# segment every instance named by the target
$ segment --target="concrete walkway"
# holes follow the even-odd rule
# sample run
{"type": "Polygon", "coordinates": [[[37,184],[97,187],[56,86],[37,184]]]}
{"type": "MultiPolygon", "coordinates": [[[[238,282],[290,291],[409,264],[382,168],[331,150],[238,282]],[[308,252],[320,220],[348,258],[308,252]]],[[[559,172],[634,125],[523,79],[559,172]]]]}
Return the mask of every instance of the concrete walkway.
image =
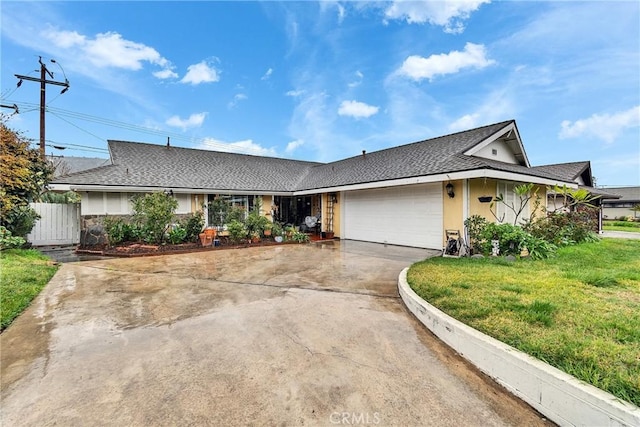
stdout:
{"type": "Polygon", "coordinates": [[[473,369],[431,335],[407,312],[398,297],[396,285],[400,269],[434,252],[351,242],[331,242],[323,244],[293,245],[130,259],[97,260],[65,264],[29,309],[1,335],[1,425],[260,425],[448,425],[455,426],[546,425],[539,415],[473,369]]]}

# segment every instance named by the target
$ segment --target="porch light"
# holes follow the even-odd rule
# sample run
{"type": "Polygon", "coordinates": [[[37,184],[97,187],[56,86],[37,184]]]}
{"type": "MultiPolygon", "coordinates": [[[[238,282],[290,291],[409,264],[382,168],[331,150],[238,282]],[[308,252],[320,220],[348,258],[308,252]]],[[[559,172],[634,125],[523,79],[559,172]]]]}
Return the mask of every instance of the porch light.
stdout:
{"type": "Polygon", "coordinates": [[[445,187],[447,195],[451,198],[454,198],[455,196],[454,190],[454,186],[449,182],[445,187]]]}

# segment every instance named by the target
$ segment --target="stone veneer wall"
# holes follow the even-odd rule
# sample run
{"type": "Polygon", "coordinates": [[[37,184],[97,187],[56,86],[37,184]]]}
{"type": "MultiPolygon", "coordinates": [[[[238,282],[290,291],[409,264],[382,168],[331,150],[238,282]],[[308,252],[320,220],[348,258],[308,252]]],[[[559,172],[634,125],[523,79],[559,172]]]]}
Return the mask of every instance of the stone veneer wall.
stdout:
{"type": "MultiPolygon", "coordinates": [[[[103,220],[106,216],[117,218],[130,219],[132,215],[82,215],[81,219],[80,246],[83,247],[92,247],[108,245],[108,237],[104,229],[103,220]]],[[[175,217],[180,220],[185,218],[192,214],[176,214],[175,217]]]]}

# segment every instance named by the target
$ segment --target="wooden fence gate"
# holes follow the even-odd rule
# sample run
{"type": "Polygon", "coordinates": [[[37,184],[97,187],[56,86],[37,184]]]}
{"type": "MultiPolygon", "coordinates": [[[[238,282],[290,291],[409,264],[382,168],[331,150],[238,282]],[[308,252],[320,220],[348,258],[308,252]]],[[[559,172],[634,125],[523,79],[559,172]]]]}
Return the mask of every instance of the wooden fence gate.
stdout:
{"type": "Polygon", "coordinates": [[[80,204],[75,204],[32,203],[30,205],[41,217],[36,223],[32,231],[28,234],[27,239],[34,246],[67,245],[78,244],[80,240],[80,204]]]}

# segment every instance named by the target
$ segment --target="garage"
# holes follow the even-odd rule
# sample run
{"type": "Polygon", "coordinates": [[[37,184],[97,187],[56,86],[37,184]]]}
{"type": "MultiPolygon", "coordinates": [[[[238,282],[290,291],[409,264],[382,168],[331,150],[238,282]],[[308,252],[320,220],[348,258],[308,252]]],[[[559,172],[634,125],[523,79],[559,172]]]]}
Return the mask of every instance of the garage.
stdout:
{"type": "Polygon", "coordinates": [[[443,222],[442,189],[440,183],[435,183],[352,191],[343,192],[343,225],[343,238],[347,239],[416,247],[438,249],[442,248],[443,222]]]}

